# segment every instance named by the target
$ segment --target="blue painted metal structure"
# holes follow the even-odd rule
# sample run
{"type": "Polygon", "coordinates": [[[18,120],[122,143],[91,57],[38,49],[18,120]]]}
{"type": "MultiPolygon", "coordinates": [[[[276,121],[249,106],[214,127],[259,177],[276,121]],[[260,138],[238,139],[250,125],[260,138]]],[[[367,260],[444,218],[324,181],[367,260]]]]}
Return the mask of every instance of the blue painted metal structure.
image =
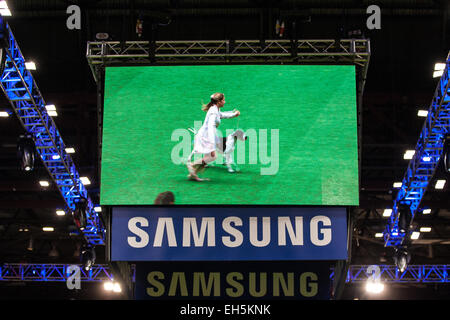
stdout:
{"type": "Polygon", "coordinates": [[[400,232],[399,227],[399,221],[398,206],[400,203],[409,206],[412,215],[411,222],[414,218],[415,214],[419,211],[421,201],[433,177],[442,155],[444,138],[450,131],[450,88],[449,84],[450,72],[450,52],[447,58],[445,70],[439,81],[430,106],[428,111],[428,115],[421,132],[415,149],[415,153],[410,162],[402,182],[402,186],[399,191],[393,205],[392,212],[387,225],[384,231],[384,236],[385,246],[392,246],[396,247],[401,246],[405,238],[409,235],[408,232],[400,232]]]}
{"type": "MultiPolygon", "coordinates": [[[[0,267],[0,281],[57,281],[65,282],[72,273],[68,273],[69,264],[5,264],[0,267]]],[[[102,281],[113,280],[113,276],[108,265],[95,265],[88,271],[85,270],[82,265],[77,265],[80,269],[80,281],[98,282],[102,281]]]]}
{"type": "MultiPolygon", "coordinates": [[[[406,268],[404,272],[400,272],[395,265],[377,265],[380,269],[380,280],[384,282],[393,283],[450,283],[450,265],[411,265],[406,268]]],[[[69,264],[5,264],[0,266],[0,281],[54,281],[65,282],[70,275],[68,271],[69,264]]],[[[84,270],[82,265],[77,265],[80,269],[80,280],[90,282],[99,282],[103,281],[114,280],[110,267],[107,265],[94,265],[92,269],[88,271],[84,270]]],[[[350,265],[346,279],[346,283],[354,283],[363,282],[372,278],[372,273],[368,271],[368,265],[350,265]]],[[[135,266],[132,265],[133,276],[131,281],[135,282],[135,266]]],[[[330,280],[334,278],[334,273],[332,269],[330,275],[330,280]]]]}
{"type": "Polygon", "coordinates": [[[66,205],[65,211],[70,214],[75,208],[75,201],[81,197],[87,198],[87,224],[85,230],[80,230],[89,244],[94,245],[105,245],[105,229],[101,220],[97,213],[85,187],[81,181],[79,174],[69,154],[65,151],[66,147],[58,130],[52,118],[48,115],[44,99],[30,71],[26,69],[24,58],[8,24],[0,16],[0,39],[2,43],[2,63],[3,67],[0,80],[0,86],[11,104],[15,113],[26,131],[33,136],[37,152],[65,201],[66,205]]]}

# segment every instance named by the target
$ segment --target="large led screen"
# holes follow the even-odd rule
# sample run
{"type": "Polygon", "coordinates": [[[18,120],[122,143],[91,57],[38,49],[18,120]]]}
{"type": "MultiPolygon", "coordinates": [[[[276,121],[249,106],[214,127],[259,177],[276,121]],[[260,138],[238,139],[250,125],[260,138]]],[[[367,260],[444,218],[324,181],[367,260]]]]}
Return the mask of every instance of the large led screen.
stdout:
{"type": "Polygon", "coordinates": [[[101,205],[151,205],[162,192],[171,191],[175,197],[175,204],[202,205],[218,204],[279,205],[358,205],[358,168],[355,66],[257,65],[223,65],[219,66],[162,66],[110,67],[106,68],[105,83],[101,173],[101,205]],[[218,102],[217,97],[225,97],[218,102]]]}

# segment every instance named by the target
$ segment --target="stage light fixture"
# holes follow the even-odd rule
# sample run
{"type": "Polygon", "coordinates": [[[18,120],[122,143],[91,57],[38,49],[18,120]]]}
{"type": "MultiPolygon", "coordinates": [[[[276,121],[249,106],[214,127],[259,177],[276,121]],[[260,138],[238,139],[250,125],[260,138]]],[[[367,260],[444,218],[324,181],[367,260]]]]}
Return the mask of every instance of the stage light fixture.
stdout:
{"type": "Polygon", "coordinates": [[[17,154],[20,161],[20,168],[25,171],[29,171],[33,170],[34,166],[35,158],[35,144],[32,135],[29,134],[25,135],[20,135],[17,145],[17,154]]]}
{"type": "Polygon", "coordinates": [[[65,215],[65,211],[63,210],[56,210],[56,214],[59,216],[64,216],[65,215]]]}
{"type": "Polygon", "coordinates": [[[431,209],[427,208],[429,209],[425,209],[421,212],[424,214],[431,214],[431,209]]]}
{"type": "Polygon", "coordinates": [[[87,212],[86,214],[88,204],[87,199],[83,197],[81,197],[75,200],[75,209],[73,212],[73,217],[75,224],[80,230],[84,230],[87,224],[87,212]]]}
{"type": "Polygon", "coordinates": [[[53,232],[54,231],[54,227],[44,227],[41,229],[45,232],[53,232]]]}
{"type": "Polygon", "coordinates": [[[5,117],[3,118],[9,117],[9,113],[5,111],[0,111],[0,117],[5,117]]]}
{"type": "Polygon", "coordinates": [[[91,270],[93,266],[95,263],[96,258],[95,247],[89,246],[90,245],[85,245],[81,250],[81,262],[85,270],[87,271],[91,270]]]}
{"type": "Polygon", "coordinates": [[[431,227],[421,227],[420,230],[420,232],[431,232],[431,227]]]}
{"type": "Polygon", "coordinates": [[[398,222],[399,232],[403,233],[407,233],[412,219],[412,213],[409,205],[403,203],[399,203],[397,211],[398,215],[398,222]]]}
{"type": "Polygon", "coordinates": [[[382,238],[383,237],[383,233],[375,233],[375,237],[378,238],[382,238]]]}
{"type": "Polygon", "coordinates": [[[60,156],[58,155],[53,155],[52,158],[54,160],[59,160],[60,158],[60,156]]]}
{"type": "Polygon", "coordinates": [[[102,210],[101,206],[96,206],[95,208],[94,206],[94,211],[98,213],[101,212],[102,212],[102,210]]]}
{"type": "Polygon", "coordinates": [[[407,251],[408,250],[404,247],[395,248],[394,261],[397,267],[400,272],[404,272],[406,269],[411,258],[407,251]]]}
{"type": "Polygon", "coordinates": [[[33,251],[34,247],[34,242],[32,237],[30,237],[27,247],[28,252],[29,251],[33,251]]]}
{"type": "Polygon", "coordinates": [[[66,153],[71,154],[71,153],[75,153],[75,149],[71,147],[65,149],[66,153]]]}
{"type": "Polygon", "coordinates": [[[422,157],[422,160],[425,162],[430,162],[431,161],[431,157],[427,156],[423,156],[425,157],[422,157]]]}

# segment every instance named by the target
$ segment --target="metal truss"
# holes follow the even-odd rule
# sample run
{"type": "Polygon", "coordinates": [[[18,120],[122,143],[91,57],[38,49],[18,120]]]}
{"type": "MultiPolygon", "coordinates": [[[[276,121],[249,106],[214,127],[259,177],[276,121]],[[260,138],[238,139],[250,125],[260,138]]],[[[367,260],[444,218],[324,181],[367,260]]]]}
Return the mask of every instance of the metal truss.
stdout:
{"type": "Polygon", "coordinates": [[[178,41],[156,41],[152,43],[148,41],[130,41],[122,42],[114,41],[88,42],[86,56],[96,81],[98,81],[99,68],[106,66],[122,65],[153,64],[167,65],[176,64],[213,64],[234,63],[241,64],[256,63],[260,64],[281,63],[324,64],[354,64],[363,68],[364,80],[366,75],[370,54],[370,41],[366,39],[344,39],[339,41],[329,40],[266,40],[262,42],[258,40],[238,40],[234,41],[226,40],[178,41]]]}
{"type": "Polygon", "coordinates": [[[413,221],[415,213],[419,210],[421,201],[432,179],[439,162],[442,155],[444,138],[450,131],[450,85],[449,81],[450,75],[450,52],[447,58],[445,70],[439,81],[429,108],[427,118],[424,124],[415,148],[415,153],[413,157],[410,161],[399,191],[393,205],[392,212],[384,232],[384,236],[385,246],[401,246],[408,234],[399,230],[399,218],[398,205],[401,203],[409,206],[413,221]]]}
{"type": "MultiPolygon", "coordinates": [[[[382,282],[401,283],[450,283],[450,265],[411,265],[406,268],[404,272],[400,272],[396,266],[392,265],[378,265],[380,271],[379,275],[382,282]]],[[[0,281],[66,281],[71,274],[68,272],[69,264],[5,264],[0,267],[0,281]]],[[[115,280],[109,265],[94,265],[90,271],[85,271],[82,265],[77,265],[80,269],[80,280],[88,282],[98,282],[111,280],[115,280]]],[[[346,279],[346,283],[355,283],[367,281],[373,277],[372,273],[368,271],[369,265],[350,265],[346,279]]],[[[132,274],[132,281],[135,282],[135,265],[131,265],[132,274]]],[[[330,280],[334,279],[334,273],[332,269],[330,275],[330,280]]]]}
{"type": "Polygon", "coordinates": [[[0,16],[0,37],[2,41],[3,50],[2,54],[3,64],[0,81],[1,87],[26,132],[33,135],[37,152],[67,205],[66,212],[71,213],[71,210],[75,210],[75,200],[83,197],[88,201],[86,216],[87,224],[85,229],[81,231],[88,243],[95,245],[104,245],[105,230],[85,187],[81,181],[79,174],[70,156],[65,150],[65,145],[59,132],[52,118],[48,115],[44,99],[30,71],[26,68],[24,59],[17,42],[8,24],[0,16]]]}
{"type": "MultiPolygon", "coordinates": [[[[450,283],[450,277],[449,273],[450,269],[450,265],[410,265],[401,273],[395,265],[378,265],[380,272],[380,281],[384,282],[401,283],[450,283]]],[[[351,283],[365,282],[369,279],[373,279],[373,274],[367,270],[369,266],[365,265],[351,265],[348,271],[346,282],[351,283]]]]}
{"type": "MultiPolygon", "coordinates": [[[[69,265],[63,264],[5,264],[0,267],[0,281],[56,281],[54,282],[65,281],[74,273],[69,271],[69,265]]],[[[87,271],[84,269],[82,265],[77,265],[80,269],[80,281],[97,282],[111,280],[113,280],[113,276],[108,265],[94,265],[91,270],[87,271]]]]}

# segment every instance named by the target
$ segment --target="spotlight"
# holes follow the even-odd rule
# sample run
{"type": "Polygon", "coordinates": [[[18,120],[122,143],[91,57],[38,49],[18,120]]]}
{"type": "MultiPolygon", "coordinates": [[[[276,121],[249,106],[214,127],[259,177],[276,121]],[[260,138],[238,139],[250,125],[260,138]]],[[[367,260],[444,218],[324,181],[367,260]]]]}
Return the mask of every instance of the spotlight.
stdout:
{"type": "Polygon", "coordinates": [[[372,280],[368,280],[366,284],[366,291],[370,293],[378,294],[382,292],[384,289],[384,284],[378,281],[378,282],[372,280]]]}
{"type": "Polygon", "coordinates": [[[392,213],[392,209],[385,209],[383,212],[383,217],[390,217],[392,213]]]}
{"type": "Polygon", "coordinates": [[[112,291],[114,286],[114,283],[110,281],[108,281],[104,283],[104,290],[108,291],[112,291]]]}
{"type": "Polygon", "coordinates": [[[91,270],[93,266],[95,263],[96,258],[95,247],[94,247],[87,245],[88,246],[84,246],[81,251],[81,263],[82,263],[85,270],[87,271],[91,270]]]}
{"type": "Polygon", "coordinates": [[[443,157],[444,163],[444,167],[446,172],[450,172],[450,134],[444,137],[443,147],[443,151],[444,159],[443,157]]]}
{"type": "Polygon", "coordinates": [[[0,3],[0,15],[3,16],[12,16],[12,14],[10,10],[6,1],[7,0],[1,0],[0,3]]]}
{"type": "Polygon", "coordinates": [[[434,78],[441,77],[443,75],[446,65],[445,63],[436,63],[434,68],[433,77],[434,78]]]}
{"type": "Polygon", "coordinates": [[[435,185],[435,189],[443,189],[446,183],[446,180],[437,180],[435,185]]]}
{"type": "Polygon", "coordinates": [[[25,171],[29,171],[33,170],[34,166],[35,158],[35,144],[32,135],[26,134],[28,135],[21,135],[19,138],[17,146],[18,146],[18,157],[20,160],[20,165],[21,169],[25,171]]]}
{"type": "Polygon", "coordinates": [[[87,222],[86,213],[88,202],[87,204],[87,199],[83,197],[81,197],[75,200],[75,209],[73,212],[73,218],[76,225],[80,230],[84,230],[86,226],[87,222]]]}
{"type": "Polygon", "coordinates": [[[397,267],[400,272],[404,272],[406,270],[407,266],[410,261],[410,256],[407,251],[406,248],[402,247],[400,247],[395,249],[396,251],[394,255],[394,260],[397,267]]]}
{"type": "Polygon", "coordinates": [[[411,221],[412,217],[412,213],[410,208],[407,204],[401,203],[398,206],[398,222],[399,230],[401,233],[405,233],[408,231],[411,221]]]}

